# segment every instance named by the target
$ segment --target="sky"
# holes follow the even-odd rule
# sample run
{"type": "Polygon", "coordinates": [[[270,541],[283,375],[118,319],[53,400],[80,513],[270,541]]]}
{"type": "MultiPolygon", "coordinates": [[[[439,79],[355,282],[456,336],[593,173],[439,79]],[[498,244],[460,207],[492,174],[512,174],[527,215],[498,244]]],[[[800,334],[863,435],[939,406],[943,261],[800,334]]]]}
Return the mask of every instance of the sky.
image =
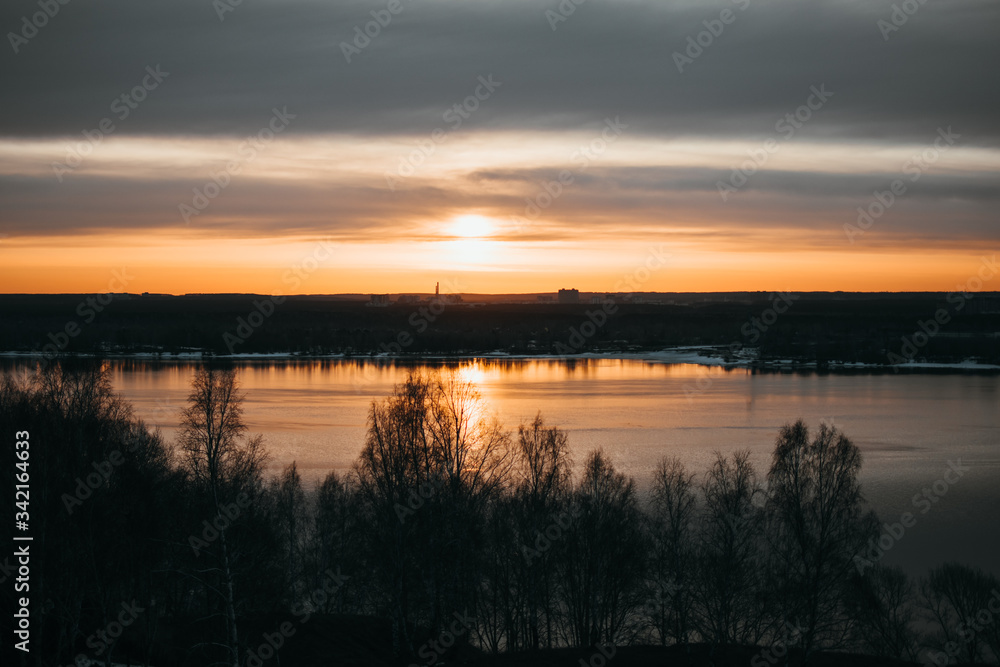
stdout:
{"type": "Polygon", "coordinates": [[[1000,246],[1000,81],[1000,5],[994,0],[711,0],[707,2],[615,0],[336,0],[176,0],[160,3],[113,0],[11,0],[0,6],[0,82],[0,293],[103,292],[108,291],[306,293],[430,292],[439,280],[450,292],[547,292],[566,287],[600,291],[688,291],[770,290],[951,291],[963,287],[1000,246]]]}

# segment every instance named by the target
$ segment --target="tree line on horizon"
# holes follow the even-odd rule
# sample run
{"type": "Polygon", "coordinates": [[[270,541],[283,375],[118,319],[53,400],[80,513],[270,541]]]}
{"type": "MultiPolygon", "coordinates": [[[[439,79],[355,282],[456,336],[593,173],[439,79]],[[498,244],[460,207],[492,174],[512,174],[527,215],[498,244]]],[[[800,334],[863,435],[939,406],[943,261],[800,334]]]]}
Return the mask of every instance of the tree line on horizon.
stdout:
{"type": "Polygon", "coordinates": [[[890,355],[951,364],[974,358],[985,364],[1000,364],[1000,353],[994,335],[1000,325],[1000,315],[978,301],[950,305],[941,294],[872,295],[859,299],[802,294],[780,315],[769,305],[767,293],[728,302],[691,302],[666,305],[615,303],[613,313],[605,313],[603,304],[491,304],[483,308],[443,304],[432,313],[425,304],[398,304],[385,308],[369,308],[362,304],[291,295],[272,311],[270,302],[255,295],[211,295],[176,297],[116,298],[96,315],[88,302],[72,295],[29,296],[0,295],[0,304],[7,316],[0,321],[0,350],[34,354],[33,361],[50,362],[67,355],[169,355],[201,353],[207,356],[274,353],[310,356],[342,355],[352,357],[484,354],[499,351],[515,355],[646,352],[693,345],[722,348],[730,355],[745,347],[755,349],[758,360],[792,359],[825,368],[837,362],[858,362],[889,367],[900,360],[890,355]],[[927,335],[940,307],[955,315],[936,335],[927,335]]]}
{"type": "MultiPolygon", "coordinates": [[[[819,651],[848,651],[934,664],[996,662],[1000,654],[1000,581],[996,576],[956,563],[943,564],[917,580],[871,556],[883,527],[865,502],[858,479],[862,453],[846,435],[825,423],[813,432],[800,420],[780,428],[767,473],[756,471],[746,450],[716,454],[707,472],[697,476],[672,456],[660,460],[647,495],[599,449],[589,452],[576,469],[566,433],[540,415],[510,431],[493,415],[474,385],[455,376],[412,374],[387,397],[370,405],[366,438],[354,467],[344,475],[331,471],[316,489],[305,488],[294,463],[269,477],[264,441],[248,432],[236,370],[206,366],[196,371],[175,443],[147,427],[112,388],[106,364],[79,362],[54,364],[24,378],[7,375],[0,384],[0,421],[4,433],[30,431],[31,531],[36,549],[32,563],[33,648],[29,664],[58,665],[123,662],[163,665],[279,665],[280,643],[255,632],[261,617],[286,616],[292,631],[315,616],[382,618],[393,656],[408,663],[432,665],[458,649],[507,653],[565,647],[660,645],[759,646],[762,666],[789,654],[804,662],[819,651]]],[[[2,501],[13,517],[13,492],[2,501]]]]}

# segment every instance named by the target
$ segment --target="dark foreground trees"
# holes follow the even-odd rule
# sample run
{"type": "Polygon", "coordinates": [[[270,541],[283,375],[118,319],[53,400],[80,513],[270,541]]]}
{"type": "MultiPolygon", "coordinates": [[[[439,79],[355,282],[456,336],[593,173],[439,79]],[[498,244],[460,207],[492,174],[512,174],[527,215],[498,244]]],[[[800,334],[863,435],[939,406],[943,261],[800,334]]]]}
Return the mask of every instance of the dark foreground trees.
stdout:
{"type": "Polygon", "coordinates": [[[651,549],[647,577],[649,583],[645,605],[656,641],[663,645],[689,643],[693,629],[694,589],[696,566],[694,536],[697,507],[695,492],[695,476],[685,470],[682,462],[674,457],[666,457],[660,461],[655,471],[651,491],[648,523],[651,549]]]}
{"type": "MultiPolygon", "coordinates": [[[[230,535],[230,529],[242,510],[254,504],[260,492],[265,456],[261,437],[246,438],[247,426],[243,419],[242,397],[234,369],[201,368],[193,379],[188,408],[183,409],[179,445],[183,458],[183,470],[189,475],[190,485],[200,501],[199,505],[208,509],[218,537],[210,542],[204,538],[194,551],[214,557],[214,567],[198,567],[190,576],[205,583],[206,590],[216,591],[225,616],[226,638],[229,666],[240,667],[240,650],[234,581],[242,550],[230,535]]],[[[253,550],[253,545],[246,545],[245,550],[253,550]]],[[[285,498],[280,488],[277,495],[285,498]]]]}
{"type": "MultiPolygon", "coordinates": [[[[171,466],[169,453],[160,436],[147,430],[124,400],[112,392],[108,371],[99,365],[65,363],[51,367],[40,375],[0,380],[0,419],[7,460],[14,460],[14,436],[29,444],[26,465],[16,470],[4,464],[5,482],[0,506],[8,523],[14,516],[13,472],[26,472],[28,526],[15,534],[30,537],[30,581],[16,595],[31,600],[30,655],[6,652],[4,663],[18,655],[37,665],[68,665],[81,650],[103,662],[148,659],[158,620],[158,586],[154,572],[165,565],[165,552],[156,541],[174,525],[173,508],[181,487],[181,478],[171,466]],[[133,642],[125,647],[115,625],[120,616],[131,624],[133,642]]],[[[6,603],[12,602],[17,561],[5,548],[2,595],[6,603]]],[[[13,633],[7,613],[3,622],[5,651],[13,633]]]]}
{"type": "MultiPolygon", "coordinates": [[[[381,579],[375,608],[391,617],[394,647],[401,652],[413,651],[414,641],[411,626],[420,626],[416,636],[435,636],[451,615],[476,609],[481,575],[486,566],[485,527],[489,503],[498,496],[506,483],[511,465],[510,438],[491,414],[474,386],[453,376],[447,378],[410,376],[388,399],[371,404],[368,436],[355,470],[368,524],[365,552],[378,567],[373,574],[381,579]]],[[[469,628],[461,641],[468,641],[469,628]]]]}
{"type": "Polygon", "coordinates": [[[568,525],[565,532],[561,563],[557,563],[562,600],[567,614],[569,643],[576,646],[624,643],[635,630],[634,624],[644,596],[643,582],[647,556],[647,540],[642,520],[634,481],[616,470],[606,455],[598,449],[590,454],[584,464],[582,477],[573,494],[568,525]]]}
{"type": "Polygon", "coordinates": [[[849,620],[842,611],[855,567],[854,559],[870,540],[878,536],[878,518],[866,508],[857,477],[861,469],[861,453],[851,440],[834,427],[822,424],[812,439],[805,423],[799,421],[780,430],[768,476],[768,498],[766,508],[770,552],[780,576],[774,580],[780,606],[800,624],[802,650],[808,655],[816,646],[840,646],[849,635],[849,620]]]}
{"type": "Polygon", "coordinates": [[[775,615],[771,605],[773,594],[769,584],[763,533],[764,517],[759,506],[763,492],[759,479],[750,461],[750,452],[743,450],[727,456],[718,453],[701,486],[703,505],[699,531],[695,534],[697,566],[694,588],[698,602],[694,607],[696,628],[703,640],[716,644],[754,644],[763,640],[774,623],[775,615]]]}
{"type": "MultiPolygon", "coordinates": [[[[230,369],[202,369],[196,374],[175,447],[147,428],[112,390],[106,367],[85,364],[53,366],[37,376],[0,383],[0,428],[31,433],[32,535],[45,546],[32,561],[33,665],[68,665],[80,656],[110,663],[255,666],[289,664],[280,646],[326,627],[357,627],[358,619],[376,619],[378,647],[408,664],[435,665],[457,654],[498,653],[574,646],[591,651],[630,644],[699,645],[719,657],[734,643],[760,646],[762,661],[790,648],[795,661],[828,649],[861,651],[888,658],[975,662],[997,661],[1000,582],[992,575],[950,563],[920,581],[911,581],[902,571],[856,558],[876,533],[858,484],[861,455],[847,436],[826,425],[811,433],[802,421],[780,429],[767,475],[758,473],[748,452],[717,453],[704,475],[693,474],[676,458],[660,461],[647,491],[615,467],[612,457],[594,450],[574,469],[567,434],[538,416],[511,433],[504,429],[473,386],[453,376],[412,376],[370,409],[366,441],[354,470],[331,472],[316,490],[304,483],[294,463],[268,479],[262,442],[247,435],[236,374],[230,369]],[[284,621],[292,624],[289,637],[274,634],[284,621]]],[[[0,509],[13,516],[12,493],[4,496],[0,509]]]]}

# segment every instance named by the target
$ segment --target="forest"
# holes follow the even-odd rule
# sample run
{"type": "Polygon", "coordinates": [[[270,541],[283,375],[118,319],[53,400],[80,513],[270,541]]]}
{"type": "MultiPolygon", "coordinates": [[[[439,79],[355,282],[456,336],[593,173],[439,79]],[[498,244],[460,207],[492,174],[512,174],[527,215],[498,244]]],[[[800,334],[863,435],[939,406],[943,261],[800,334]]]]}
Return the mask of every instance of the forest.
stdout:
{"type": "MultiPolygon", "coordinates": [[[[847,434],[831,426],[789,422],[777,430],[769,468],[756,470],[747,451],[723,443],[703,475],[668,455],[659,462],[650,488],[642,488],[598,448],[574,462],[566,432],[539,416],[510,429],[500,422],[473,385],[449,374],[413,375],[370,407],[365,440],[352,470],[330,472],[316,488],[304,484],[295,464],[271,473],[266,442],[248,428],[236,369],[208,364],[195,373],[175,442],[148,427],[112,388],[107,366],[99,361],[65,360],[19,376],[7,374],[0,385],[0,414],[7,469],[2,505],[8,526],[16,514],[14,480],[30,480],[31,579],[29,592],[31,619],[30,653],[14,652],[9,664],[40,666],[124,665],[260,667],[264,665],[591,665],[964,664],[996,663],[1000,657],[1000,578],[956,562],[943,564],[917,578],[879,561],[877,544],[891,528],[870,509],[858,480],[863,455],[847,434]]],[[[11,556],[4,556],[2,596],[13,606],[11,556]]],[[[5,639],[15,636],[16,619],[3,619],[5,639]]]]}
{"type": "Polygon", "coordinates": [[[487,295],[465,295],[460,303],[445,295],[415,304],[398,300],[385,307],[370,307],[363,301],[321,296],[211,295],[0,295],[0,352],[19,352],[44,363],[69,354],[103,356],[201,354],[206,357],[251,354],[270,354],[414,357],[495,353],[517,355],[562,355],[656,351],[677,346],[705,346],[735,362],[745,347],[759,360],[792,360],[827,368],[839,362],[894,366],[910,361],[957,363],[972,359],[984,364],[999,365],[1000,298],[997,294],[891,293],[797,293],[788,295],[788,303],[775,303],[776,293],[751,292],[726,294],[647,294],[642,304],[618,295],[600,298],[600,304],[475,302],[487,295]]]}

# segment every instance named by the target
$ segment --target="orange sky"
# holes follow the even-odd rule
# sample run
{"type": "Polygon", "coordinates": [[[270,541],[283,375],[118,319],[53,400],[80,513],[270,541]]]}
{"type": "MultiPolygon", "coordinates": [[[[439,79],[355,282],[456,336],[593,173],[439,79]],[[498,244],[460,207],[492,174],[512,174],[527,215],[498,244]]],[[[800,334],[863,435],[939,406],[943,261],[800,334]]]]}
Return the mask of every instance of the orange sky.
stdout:
{"type": "MultiPolygon", "coordinates": [[[[480,2],[422,0],[369,38],[360,32],[386,0],[326,3],[256,0],[219,15],[203,0],[182,0],[169,6],[113,0],[115,12],[102,3],[81,3],[0,60],[6,104],[0,111],[0,293],[107,291],[113,272],[127,266],[132,292],[427,293],[438,280],[466,292],[636,291],[793,290],[950,291],[969,280],[1000,245],[1000,127],[992,68],[1000,55],[996,34],[1000,5],[993,0],[924,3],[904,26],[885,23],[899,12],[899,2],[688,0],[592,3],[561,16],[567,0],[480,2]],[[644,272],[651,248],[669,257],[635,285],[622,280],[644,272]],[[716,31],[720,11],[739,17],[716,31]],[[331,246],[320,262],[314,255],[320,240],[331,246]]],[[[7,22],[19,25],[24,11],[11,7],[7,22]]]]}
{"type": "MultiPolygon", "coordinates": [[[[67,140],[0,141],[0,175],[47,179],[43,190],[11,199],[6,236],[0,239],[0,290],[7,293],[108,292],[113,270],[127,269],[127,292],[237,292],[280,293],[429,292],[438,280],[463,292],[495,293],[552,291],[567,286],[589,291],[734,291],[739,290],[952,291],[975,274],[984,256],[991,256],[992,207],[970,200],[926,196],[917,182],[865,231],[857,228],[857,207],[872,207],[874,197],[834,191],[806,196],[789,187],[770,188],[768,174],[835,180],[865,173],[872,192],[885,189],[924,146],[799,142],[781,148],[743,188],[724,201],[711,177],[690,185],[682,177],[709,169],[725,174],[761,142],[689,138],[672,140],[620,136],[584,162],[577,152],[599,133],[511,134],[467,134],[441,147],[411,171],[398,166],[420,138],[357,139],[336,134],[281,139],[241,166],[208,206],[184,219],[183,208],[233,159],[238,141],[223,139],[110,138],[58,183],[51,166],[66,150],[67,140]],[[646,271],[651,251],[664,259],[646,271]]],[[[925,184],[935,176],[996,176],[1000,168],[1000,150],[956,146],[945,152],[921,175],[925,184]]]]}
{"type": "MultiPolygon", "coordinates": [[[[7,293],[103,292],[114,291],[173,293],[203,292],[308,293],[430,292],[438,280],[450,291],[482,293],[555,291],[561,287],[574,287],[586,291],[737,291],[741,290],[848,291],[952,291],[962,287],[983,263],[983,253],[967,252],[812,252],[754,253],[695,251],[670,254],[665,264],[644,272],[645,260],[654,256],[652,248],[624,244],[614,253],[602,253],[589,249],[562,251],[539,244],[535,247],[501,241],[426,242],[419,253],[402,244],[332,244],[329,260],[319,242],[215,242],[167,247],[153,245],[91,248],[83,253],[65,240],[64,244],[5,251],[9,258],[0,269],[0,279],[7,293]],[[483,269],[462,270],[472,255],[482,257],[483,269]],[[111,280],[118,274],[129,278],[123,291],[111,280]],[[513,268],[496,270],[509,258],[513,268]],[[296,258],[282,264],[274,255],[296,258]],[[425,266],[426,261],[438,264],[439,268],[425,266]]],[[[999,289],[987,283],[984,289],[999,289]]]]}

